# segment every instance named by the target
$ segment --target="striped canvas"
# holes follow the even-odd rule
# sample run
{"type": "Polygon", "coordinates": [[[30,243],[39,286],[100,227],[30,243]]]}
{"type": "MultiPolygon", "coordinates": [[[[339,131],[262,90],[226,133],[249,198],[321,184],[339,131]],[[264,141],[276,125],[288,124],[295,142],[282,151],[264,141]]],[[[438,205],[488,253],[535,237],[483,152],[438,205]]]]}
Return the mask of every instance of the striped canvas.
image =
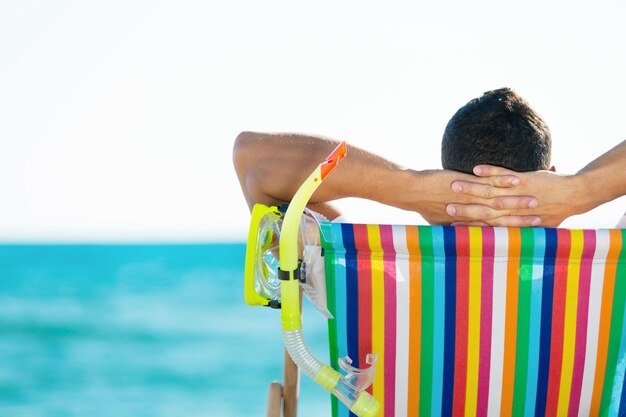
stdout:
{"type": "MultiPolygon", "coordinates": [[[[382,404],[381,416],[569,416],[626,415],[626,388],[623,383],[626,365],[626,309],[626,233],[621,230],[569,230],[565,229],[402,226],[323,223],[321,228],[327,279],[327,302],[334,319],[329,321],[331,363],[337,370],[337,357],[350,356],[355,366],[366,367],[365,354],[377,352],[376,377],[370,391],[382,404]]],[[[333,398],[333,416],[349,416],[348,410],[333,398]]]]}

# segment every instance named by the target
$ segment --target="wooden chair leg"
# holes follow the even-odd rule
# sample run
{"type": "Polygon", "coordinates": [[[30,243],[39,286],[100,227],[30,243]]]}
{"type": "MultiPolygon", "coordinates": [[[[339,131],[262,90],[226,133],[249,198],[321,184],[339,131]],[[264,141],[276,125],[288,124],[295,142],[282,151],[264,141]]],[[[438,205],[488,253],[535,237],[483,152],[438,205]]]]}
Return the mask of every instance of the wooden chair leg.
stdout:
{"type": "MultiPolygon", "coordinates": [[[[267,417],[281,417],[281,404],[282,406],[282,417],[297,417],[297,404],[299,393],[300,372],[298,368],[287,351],[284,351],[284,372],[283,376],[284,382],[282,386],[277,382],[272,382],[269,387],[268,394],[267,417]]],[[[300,292],[300,303],[302,303],[302,292],[300,292]]]]}
{"type": "Polygon", "coordinates": [[[299,370],[286,350],[284,353],[284,375],[283,398],[283,417],[297,417],[297,402],[299,394],[299,370]]]}
{"type": "Polygon", "coordinates": [[[272,382],[269,387],[268,392],[267,417],[281,417],[282,395],[282,386],[277,382],[272,382]]]}

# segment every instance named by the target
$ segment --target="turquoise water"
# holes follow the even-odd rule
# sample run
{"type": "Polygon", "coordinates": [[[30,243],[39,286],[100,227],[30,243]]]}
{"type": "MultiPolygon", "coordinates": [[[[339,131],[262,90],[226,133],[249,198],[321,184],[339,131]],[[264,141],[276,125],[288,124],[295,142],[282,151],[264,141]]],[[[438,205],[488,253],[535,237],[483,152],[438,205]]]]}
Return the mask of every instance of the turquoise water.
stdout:
{"type": "MultiPolygon", "coordinates": [[[[282,377],[282,345],[278,310],[246,306],[243,301],[243,263],[245,248],[243,244],[208,244],[200,245],[0,245],[0,416],[54,417],[59,416],[169,416],[261,416],[265,414],[267,384],[282,377]]],[[[303,376],[300,398],[300,416],[330,415],[330,402],[327,394],[303,376]]],[[[327,362],[326,323],[305,303],[305,336],[313,351],[327,362]]]]}

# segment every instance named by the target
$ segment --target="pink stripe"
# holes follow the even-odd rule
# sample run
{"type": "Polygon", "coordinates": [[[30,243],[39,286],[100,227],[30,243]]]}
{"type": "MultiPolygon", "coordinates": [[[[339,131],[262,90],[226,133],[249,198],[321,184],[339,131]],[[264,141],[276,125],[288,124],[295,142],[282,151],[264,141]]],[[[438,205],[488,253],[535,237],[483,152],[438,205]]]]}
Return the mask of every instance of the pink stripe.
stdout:
{"type": "MultiPolygon", "coordinates": [[[[369,256],[357,255],[358,283],[358,341],[359,363],[365,365],[366,355],[372,352],[372,285],[371,260],[369,256]]],[[[353,224],[354,242],[358,253],[362,254],[364,253],[369,254],[370,249],[368,237],[367,226],[359,224],[353,224]]],[[[373,385],[370,385],[367,390],[371,395],[373,391],[373,385]]]]}
{"type": "Polygon", "coordinates": [[[456,300],[455,335],[453,343],[455,348],[454,364],[453,387],[452,415],[456,416],[464,415],[466,402],[467,390],[467,376],[469,329],[469,310],[470,254],[469,229],[467,226],[455,227],[456,249],[456,300]]]}
{"type": "Polygon", "coordinates": [[[579,290],[579,299],[577,316],[574,364],[568,416],[572,417],[578,416],[581,393],[586,350],[587,325],[588,319],[589,295],[590,283],[593,257],[596,245],[596,234],[594,230],[583,230],[584,241],[580,273],[579,290]]]}
{"type": "Polygon", "coordinates": [[[396,348],[396,278],[395,251],[393,243],[393,233],[392,226],[388,225],[380,225],[380,230],[381,244],[383,252],[385,304],[384,308],[385,316],[384,320],[385,326],[385,345],[384,352],[385,357],[384,378],[385,384],[384,393],[385,415],[390,416],[395,416],[395,390],[396,348]]]}
{"type": "Polygon", "coordinates": [[[487,417],[489,393],[491,350],[492,326],[493,273],[494,269],[495,233],[492,228],[482,228],[482,239],[483,243],[482,252],[482,276],[481,299],[481,312],[480,343],[477,404],[476,412],[477,417],[487,417]]]}

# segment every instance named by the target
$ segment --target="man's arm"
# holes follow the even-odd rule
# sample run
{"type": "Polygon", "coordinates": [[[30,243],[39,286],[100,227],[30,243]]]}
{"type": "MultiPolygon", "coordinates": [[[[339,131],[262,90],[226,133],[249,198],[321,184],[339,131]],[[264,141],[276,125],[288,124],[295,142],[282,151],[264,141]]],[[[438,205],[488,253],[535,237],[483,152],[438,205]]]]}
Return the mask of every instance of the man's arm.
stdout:
{"type": "MultiPolygon", "coordinates": [[[[454,193],[451,187],[452,181],[459,180],[483,182],[498,187],[510,187],[515,181],[516,176],[506,175],[482,179],[456,172],[439,170],[419,171],[408,169],[379,156],[349,144],[347,156],[328,177],[311,198],[309,207],[332,219],[341,213],[328,202],[341,198],[354,197],[372,200],[402,209],[419,212],[427,221],[436,224],[448,224],[453,220],[445,211],[446,204],[452,201],[469,202],[477,199],[454,193]]],[[[317,165],[338,145],[339,141],[319,136],[296,134],[242,132],[236,139],[233,152],[234,163],[243,192],[250,209],[256,202],[268,205],[288,202],[302,182],[317,165]]],[[[514,196],[495,199],[480,199],[485,204],[491,204],[506,210],[529,206],[534,198],[514,196]]],[[[493,217],[488,223],[496,225],[505,220],[520,225],[530,225],[536,217],[493,217]]]]}
{"type": "Polygon", "coordinates": [[[557,226],[568,217],[588,211],[600,205],[613,200],[626,194],[626,140],[615,147],[590,163],[574,175],[563,175],[548,171],[519,173],[495,166],[483,165],[475,167],[475,174],[481,177],[487,177],[491,175],[516,175],[520,180],[519,185],[509,188],[496,187],[463,180],[454,182],[452,186],[454,190],[465,195],[477,198],[522,194],[536,197],[538,204],[536,208],[517,210],[494,210],[490,207],[467,204],[450,204],[447,211],[454,216],[478,219],[483,218],[488,219],[494,216],[511,213],[521,215],[533,214],[541,217],[541,225],[546,227],[557,226]]]}

